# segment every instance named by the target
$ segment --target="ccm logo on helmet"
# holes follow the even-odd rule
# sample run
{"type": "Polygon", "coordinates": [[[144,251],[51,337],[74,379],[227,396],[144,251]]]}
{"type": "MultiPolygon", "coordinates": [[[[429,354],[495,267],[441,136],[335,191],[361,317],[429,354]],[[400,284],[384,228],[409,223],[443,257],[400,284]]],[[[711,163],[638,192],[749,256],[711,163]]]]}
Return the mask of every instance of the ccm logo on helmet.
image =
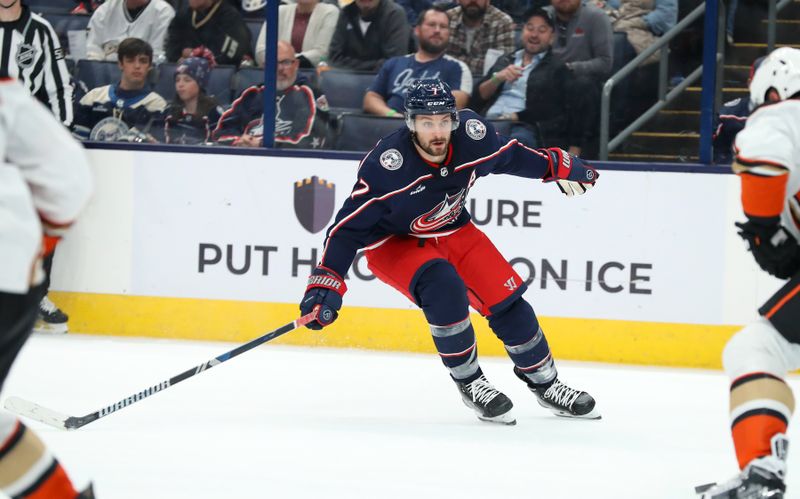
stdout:
{"type": "Polygon", "coordinates": [[[443,106],[447,104],[447,102],[445,101],[430,101],[425,104],[429,107],[439,106],[443,106]]]}

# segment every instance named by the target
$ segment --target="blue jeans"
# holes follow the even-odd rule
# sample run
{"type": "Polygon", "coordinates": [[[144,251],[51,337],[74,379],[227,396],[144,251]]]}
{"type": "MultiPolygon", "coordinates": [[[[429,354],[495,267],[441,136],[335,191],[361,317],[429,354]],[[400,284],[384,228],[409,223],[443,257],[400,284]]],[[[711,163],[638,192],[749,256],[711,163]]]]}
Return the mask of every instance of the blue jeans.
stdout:
{"type": "Polygon", "coordinates": [[[726,16],[726,34],[733,35],[735,23],[735,15],[738,5],[738,0],[729,0],[727,6],[728,8],[726,16]]]}

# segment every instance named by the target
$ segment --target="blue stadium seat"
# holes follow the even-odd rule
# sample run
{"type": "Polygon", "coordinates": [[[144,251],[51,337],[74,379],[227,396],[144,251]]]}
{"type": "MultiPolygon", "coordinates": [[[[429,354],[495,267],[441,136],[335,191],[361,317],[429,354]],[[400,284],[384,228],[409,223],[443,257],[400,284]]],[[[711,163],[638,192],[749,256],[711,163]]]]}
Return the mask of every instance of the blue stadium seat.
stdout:
{"type": "Polygon", "coordinates": [[[363,107],[363,99],[367,89],[374,80],[376,75],[372,73],[356,72],[332,69],[322,73],[320,76],[320,83],[321,90],[326,96],[331,108],[339,108],[353,110],[361,110],[363,107]]]}
{"type": "Polygon", "coordinates": [[[244,90],[252,86],[263,84],[264,80],[264,68],[244,68],[236,72],[233,79],[233,91],[234,99],[241,95],[244,90]]]}
{"type": "MultiPolygon", "coordinates": [[[[232,78],[235,72],[235,66],[220,65],[213,69],[210,76],[208,87],[206,90],[207,94],[215,98],[220,105],[226,106],[231,103],[231,90],[232,78]]],[[[171,101],[175,94],[174,76],[177,63],[163,63],[158,68],[158,74],[154,90],[166,100],[171,101]]]]}
{"type": "Polygon", "coordinates": [[[94,88],[117,82],[119,81],[120,75],[119,67],[117,62],[105,61],[78,60],[76,66],[75,79],[78,84],[85,86],[85,90],[88,91],[94,88]]]}
{"type": "MultiPolygon", "coordinates": [[[[68,14],[76,5],[75,3],[63,0],[28,0],[26,3],[34,13],[46,14],[53,13],[61,13],[68,14]]],[[[87,21],[89,16],[81,16],[83,17],[87,17],[87,21]]]]}
{"type": "Polygon", "coordinates": [[[264,22],[263,18],[258,20],[248,19],[244,19],[251,34],[251,49],[254,55],[255,53],[256,43],[261,27],[264,22]]]}
{"type": "Polygon", "coordinates": [[[403,120],[394,118],[387,118],[373,115],[361,114],[344,114],[341,118],[340,131],[335,143],[335,150],[365,152],[371,150],[381,138],[405,125],[403,120]]]}
{"type": "Polygon", "coordinates": [[[58,36],[62,47],[67,51],[69,48],[67,34],[68,31],[82,31],[86,30],[90,18],[89,16],[73,15],[62,13],[58,14],[54,13],[45,13],[44,17],[53,27],[58,36]]]}
{"type": "Polygon", "coordinates": [[[298,69],[298,77],[301,75],[305,76],[310,83],[312,87],[319,88],[319,80],[318,75],[316,69],[309,68],[305,69],[298,69]]]}

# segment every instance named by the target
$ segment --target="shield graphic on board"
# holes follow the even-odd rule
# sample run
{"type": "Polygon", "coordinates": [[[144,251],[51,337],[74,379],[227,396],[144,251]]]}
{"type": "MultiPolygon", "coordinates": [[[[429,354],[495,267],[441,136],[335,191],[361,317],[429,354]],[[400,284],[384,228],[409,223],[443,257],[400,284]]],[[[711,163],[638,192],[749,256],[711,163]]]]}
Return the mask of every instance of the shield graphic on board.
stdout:
{"type": "Polygon", "coordinates": [[[335,184],[315,176],[294,182],[294,207],[296,216],[303,227],[311,233],[317,233],[327,226],[333,214],[335,205],[335,184]]]}

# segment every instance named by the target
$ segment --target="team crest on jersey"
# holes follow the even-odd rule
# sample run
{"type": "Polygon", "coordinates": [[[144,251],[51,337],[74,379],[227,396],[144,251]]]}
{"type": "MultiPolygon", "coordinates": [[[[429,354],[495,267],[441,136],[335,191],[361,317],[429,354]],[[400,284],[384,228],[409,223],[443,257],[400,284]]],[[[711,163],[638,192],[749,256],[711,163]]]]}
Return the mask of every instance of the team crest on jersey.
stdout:
{"type": "Polygon", "coordinates": [[[431,210],[419,216],[411,223],[410,227],[411,233],[424,233],[438,230],[447,225],[455,222],[462,212],[466,199],[466,190],[464,189],[453,195],[445,195],[445,199],[439,203],[431,210]]]}
{"type": "Polygon", "coordinates": [[[474,140],[480,140],[484,138],[486,134],[486,127],[484,123],[477,119],[468,119],[465,124],[465,129],[468,136],[474,140]]]}
{"type": "Polygon", "coordinates": [[[22,43],[17,47],[16,62],[18,67],[22,69],[26,69],[30,67],[35,63],[38,53],[38,49],[30,44],[22,43]]]}
{"type": "Polygon", "coordinates": [[[381,154],[379,161],[382,166],[386,169],[392,171],[399,169],[403,163],[403,157],[401,153],[396,149],[389,149],[381,154]]]}
{"type": "Polygon", "coordinates": [[[328,224],[334,212],[335,204],[335,184],[315,176],[295,181],[294,194],[294,210],[300,224],[309,232],[316,233],[324,229],[328,224]]]}
{"type": "Polygon", "coordinates": [[[114,117],[106,117],[98,122],[91,131],[89,136],[90,140],[104,142],[110,142],[119,141],[129,133],[130,129],[128,125],[118,118],[114,117]]]}

